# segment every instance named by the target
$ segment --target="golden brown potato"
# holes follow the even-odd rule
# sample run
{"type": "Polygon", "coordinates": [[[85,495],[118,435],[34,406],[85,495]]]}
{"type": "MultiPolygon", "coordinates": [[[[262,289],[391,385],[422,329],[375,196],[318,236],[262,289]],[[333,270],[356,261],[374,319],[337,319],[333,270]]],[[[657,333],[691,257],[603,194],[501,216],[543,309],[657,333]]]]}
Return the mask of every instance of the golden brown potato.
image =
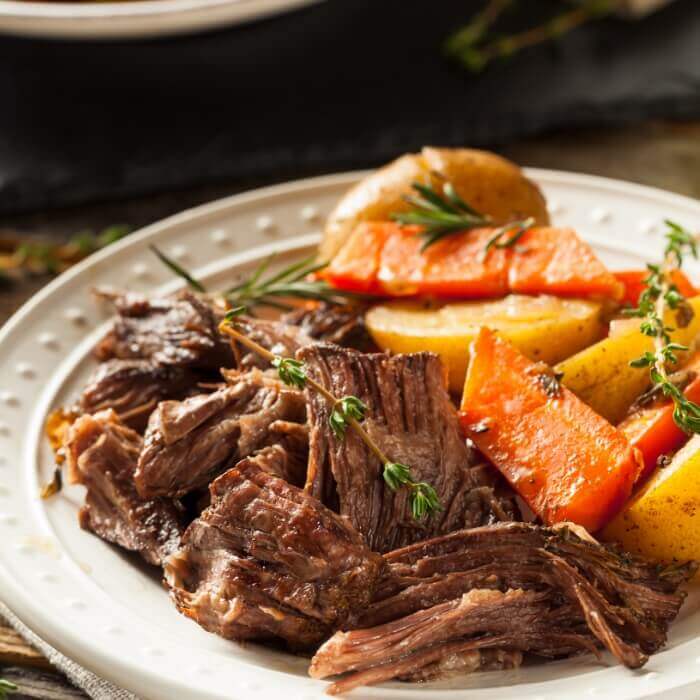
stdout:
{"type": "Polygon", "coordinates": [[[545,199],[537,186],[525,177],[519,167],[507,160],[489,152],[467,149],[445,149],[426,147],[418,154],[407,154],[371,174],[356,185],[342,198],[328,219],[320,249],[320,257],[325,260],[332,258],[351,232],[357,222],[371,220],[386,220],[390,214],[408,208],[402,196],[411,193],[411,184],[416,181],[437,186],[440,181],[438,173],[452,183],[459,195],[477,210],[492,217],[497,224],[532,216],[541,226],[549,223],[545,199]]]}

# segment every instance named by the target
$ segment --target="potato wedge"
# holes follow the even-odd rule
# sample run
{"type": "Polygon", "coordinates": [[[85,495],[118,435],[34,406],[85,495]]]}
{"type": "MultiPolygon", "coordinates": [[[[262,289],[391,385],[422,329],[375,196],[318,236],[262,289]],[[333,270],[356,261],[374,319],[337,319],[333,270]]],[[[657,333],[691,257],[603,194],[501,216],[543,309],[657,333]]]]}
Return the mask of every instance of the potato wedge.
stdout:
{"type": "MultiPolygon", "coordinates": [[[[649,370],[630,367],[630,361],[653,349],[653,340],[639,332],[639,319],[631,319],[613,324],[609,337],[582,351],[558,364],[555,369],[563,374],[562,382],[592,408],[613,423],[618,423],[626,414],[632,403],[649,385],[649,370]]],[[[700,295],[689,300],[695,312],[695,316],[689,325],[672,333],[673,342],[691,346],[700,331],[700,295]]],[[[669,326],[676,325],[670,313],[666,320],[669,326]]]]}
{"type": "Polygon", "coordinates": [[[700,436],[696,435],[675,455],[670,465],[656,470],[641,492],[634,497],[623,510],[601,533],[601,540],[620,542],[626,551],[636,552],[656,560],[667,562],[700,559],[700,436]]]}
{"type": "Polygon", "coordinates": [[[350,190],[340,201],[328,219],[319,253],[320,259],[331,260],[359,221],[386,220],[391,213],[404,210],[409,206],[402,198],[411,192],[412,182],[439,184],[438,173],[451,182],[460,196],[480,212],[492,216],[497,224],[532,216],[540,225],[547,225],[549,221],[545,200],[538,187],[524,176],[521,170],[513,163],[489,152],[466,149],[443,149],[426,147],[418,154],[407,154],[368,176],[350,190]]]}
{"type": "Polygon", "coordinates": [[[396,302],[375,306],[366,315],[367,328],[375,341],[382,349],[405,353],[425,350],[437,353],[448,368],[450,388],[455,394],[462,391],[468,360],[469,345],[482,326],[488,326],[510,341],[530,359],[539,360],[552,364],[597,341],[604,333],[600,318],[602,306],[595,302],[563,299],[545,295],[537,297],[512,295],[500,300],[483,302],[461,302],[429,307],[419,302],[396,302]]]}

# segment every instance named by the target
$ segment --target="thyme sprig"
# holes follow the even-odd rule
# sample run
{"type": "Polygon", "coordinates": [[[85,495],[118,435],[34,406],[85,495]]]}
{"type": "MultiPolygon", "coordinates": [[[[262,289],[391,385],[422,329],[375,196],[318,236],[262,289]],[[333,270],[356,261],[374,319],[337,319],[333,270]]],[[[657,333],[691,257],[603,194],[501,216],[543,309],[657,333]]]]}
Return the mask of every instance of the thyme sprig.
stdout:
{"type": "Polygon", "coordinates": [[[645,281],[646,288],[640,297],[637,308],[626,311],[627,315],[641,318],[640,332],[654,339],[654,350],[645,352],[642,356],[630,362],[631,367],[648,368],[654,391],[670,398],[674,402],[673,420],[685,433],[700,433],[700,406],[689,400],[669,375],[667,366],[678,363],[677,353],[689,350],[687,346],[673,342],[670,333],[675,329],[666,325],[665,318],[667,310],[674,311],[677,327],[686,327],[693,318],[694,311],[672,280],[672,271],[681,267],[685,256],[689,254],[694,258],[698,258],[697,241],[695,236],[677,223],[667,220],[666,247],[661,265],[647,264],[649,275],[645,281]]]}
{"type": "Polygon", "coordinates": [[[9,694],[16,693],[20,688],[15,684],[5,679],[0,678],[0,700],[6,700],[9,694]]]}
{"type": "Polygon", "coordinates": [[[445,181],[442,185],[442,192],[438,192],[433,186],[414,182],[411,188],[418,194],[405,196],[404,200],[412,206],[410,210],[391,214],[391,219],[403,225],[417,225],[423,227],[420,235],[425,239],[420,251],[424,251],[429,247],[450,234],[488,225],[492,222],[489,217],[478,212],[460,197],[451,183],[445,181]]]}
{"type": "Polygon", "coordinates": [[[332,408],[329,420],[329,427],[337,439],[344,439],[348,428],[352,428],[383,466],[383,478],[388,487],[394,491],[404,487],[410,490],[410,504],[413,517],[418,520],[443,508],[433,487],[425,482],[415,482],[409,466],[391,461],[370,436],[360,422],[366,417],[367,407],[358,397],[352,396],[337,397],[321,384],[308,375],[306,365],[298,360],[274,354],[239,331],[235,326],[236,318],[245,310],[242,306],[229,311],[219,326],[220,331],[266,359],[277,369],[280,379],[286,384],[300,389],[309,386],[325,398],[332,408]]]}
{"type": "MultiPolygon", "coordinates": [[[[331,286],[324,280],[312,276],[327,265],[311,257],[291,264],[278,272],[264,276],[274,259],[274,254],[266,259],[255,269],[251,275],[238,284],[212,295],[221,299],[230,307],[245,306],[250,313],[260,306],[285,311],[295,308],[286,301],[293,299],[319,301],[335,305],[341,305],[373,298],[367,295],[357,294],[336,289],[331,286]]],[[[169,257],[154,245],[151,249],[161,262],[175,274],[183,279],[191,289],[201,293],[207,293],[206,287],[181,265],[169,257]]]]}

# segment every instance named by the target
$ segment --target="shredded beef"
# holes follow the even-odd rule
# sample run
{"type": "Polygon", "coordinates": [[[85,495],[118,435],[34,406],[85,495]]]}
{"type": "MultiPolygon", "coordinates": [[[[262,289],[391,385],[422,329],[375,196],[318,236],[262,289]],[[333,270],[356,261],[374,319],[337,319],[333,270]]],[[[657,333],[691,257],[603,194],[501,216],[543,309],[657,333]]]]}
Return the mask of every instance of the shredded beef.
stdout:
{"type": "Polygon", "coordinates": [[[93,532],[103,539],[139,553],[149,563],[158,565],[179,546],[183,517],[181,510],[173,501],[161,498],[143,499],[136,492],[133,477],[142,441],[139,434],[122,424],[114,411],[108,410],[92,415],[84,415],[77,419],[69,430],[66,442],[67,463],[70,482],[84,484],[87,489],[85,503],[79,513],[79,521],[82,528],[93,532]]]}
{"type": "Polygon", "coordinates": [[[315,341],[322,341],[367,352],[377,350],[367,330],[365,323],[365,314],[366,308],[356,305],[341,306],[327,303],[321,303],[316,306],[299,308],[285,314],[281,318],[281,322],[299,327],[307,336],[315,341]]]}
{"type": "Polygon", "coordinates": [[[92,376],[81,396],[78,408],[84,413],[94,413],[106,409],[113,409],[125,424],[141,433],[145,429],[150,415],[160,400],[183,398],[187,392],[193,390],[197,383],[197,376],[186,368],[157,365],[148,360],[132,359],[128,360],[112,359],[100,364],[92,376]]]}
{"type": "MultiPolygon", "coordinates": [[[[522,523],[506,523],[456,532],[412,545],[384,555],[392,573],[377,590],[374,603],[363,612],[357,622],[359,630],[337,634],[320,649],[310,668],[315,677],[355,672],[333,686],[333,692],[343,692],[357,686],[398,677],[433,677],[442,658],[486,649],[527,652],[552,658],[604,647],[630,668],[637,668],[665,643],[667,627],[676,616],[686,595],[677,588],[692,577],[698,568],[695,564],[677,565],[666,569],[579,536],[572,528],[550,529],[522,523]],[[489,618],[493,603],[500,612],[489,618]]],[[[475,665],[478,657],[469,657],[475,665]]]]}
{"type": "Polygon", "coordinates": [[[135,477],[138,490],[144,497],[163,496],[178,497],[207,484],[232,463],[267,445],[281,443],[287,447],[304,451],[297,458],[305,464],[305,405],[302,393],[257,370],[235,375],[235,383],[210,393],[191,397],[181,402],[171,401],[161,402],[150,418],[135,477]]]}
{"type": "Polygon", "coordinates": [[[172,597],[179,610],[208,630],[232,639],[282,639],[295,649],[307,648],[317,644],[369,603],[377,581],[385,569],[382,558],[368,550],[357,533],[341,518],[301,490],[260,469],[260,457],[245,459],[210,484],[211,504],[188,528],[182,540],[182,548],[167,561],[165,570],[172,597]]]}
{"type": "Polygon", "coordinates": [[[98,290],[98,296],[112,302],[117,312],[112,328],[97,346],[94,352],[99,360],[116,359],[147,359],[158,365],[188,367],[217,372],[220,367],[233,366],[233,355],[228,341],[217,329],[223,314],[190,292],[183,291],[174,296],[162,299],[148,299],[138,294],[98,290]]]}
{"type": "Polygon", "coordinates": [[[333,436],[328,426],[331,405],[311,389],[307,390],[310,436],[310,454],[306,489],[324,503],[348,518],[373,550],[382,552],[441,533],[514,516],[512,503],[499,501],[493,490],[481,481],[482,471],[472,471],[473,459],[460,432],[456,410],[446,390],[444,370],[438,357],[430,352],[405,355],[365,354],[327,344],[318,344],[299,350],[298,357],[307,363],[310,375],[337,396],[355,395],[368,406],[365,429],[391,460],[409,465],[415,481],[426,481],[435,488],[443,509],[420,523],[412,517],[408,489],[390,490],[382,478],[383,466],[354,432],[349,431],[341,442],[333,436]]]}

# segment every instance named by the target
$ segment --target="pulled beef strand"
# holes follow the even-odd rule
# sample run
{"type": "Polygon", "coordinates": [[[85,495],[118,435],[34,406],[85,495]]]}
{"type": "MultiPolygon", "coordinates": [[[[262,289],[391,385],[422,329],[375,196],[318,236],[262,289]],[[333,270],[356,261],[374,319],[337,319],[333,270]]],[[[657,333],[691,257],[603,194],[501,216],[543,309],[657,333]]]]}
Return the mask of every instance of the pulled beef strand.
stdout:
{"type": "Polygon", "coordinates": [[[366,683],[375,683],[416,672],[424,666],[435,663],[447,653],[454,654],[455,650],[504,649],[511,651],[528,651],[548,656],[595,650],[592,637],[562,628],[552,619],[547,592],[515,590],[502,591],[473,589],[460,597],[425,609],[378,627],[347,632],[338,632],[320,648],[312,660],[309,671],[311,677],[320,678],[347,673],[353,674],[334,683],[327,691],[331,694],[343,693],[366,683]]]}
{"type": "Polygon", "coordinates": [[[112,303],[117,313],[111,329],[95,349],[95,356],[102,361],[113,358],[124,359],[147,359],[158,365],[187,367],[216,372],[223,366],[233,366],[234,360],[230,345],[217,327],[224,314],[189,291],[182,291],[170,297],[159,299],[149,299],[139,294],[99,289],[97,293],[99,297],[112,303]]]}
{"type": "Polygon", "coordinates": [[[82,528],[93,532],[101,538],[138,553],[149,563],[158,565],[178,547],[183,529],[183,515],[175,502],[164,498],[144,499],[139,496],[134,485],[133,477],[142,441],[139,434],[122,424],[114,411],[108,410],[92,415],[84,415],[77,419],[68,431],[66,446],[68,474],[70,482],[84,484],[87,489],[85,503],[79,513],[79,521],[82,528]]]}
{"type": "Polygon", "coordinates": [[[262,447],[279,442],[299,452],[296,479],[300,479],[306,459],[305,403],[302,393],[256,369],[246,373],[235,373],[235,383],[210,393],[191,397],[181,402],[171,401],[161,402],[150,417],[135,477],[137,489],[144,497],[164,496],[179,497],[204,486],[234,462],[250,455],[262,447]]]}
{"type": "Polygon", "coordinates": [[[664,569],[637,557],[619,553],[616,549],[579,537],[571,528],[550,529],[523,523],[506,523],[456,532],[418,543],[384,555],[391,572],[378,589],[373,603],[359,617],[355,631],[339,632],[323,645],[312,662],[310,673],[315,677],[351,673],[330,687],[332,692],[344,692],[358,686],[395,678],[435,677],[444,654],[469,653],[474,668],[482,667],[475,651],[487,649],[509,652],[527,652],[546,657],[564,656],[605,647],[625,666],[636,669],[665,644],[667,627],[676,616],[686,595],[677,588],[695,574],[698,564],[690,563],[664,569]],[[492,604],[501,612],[493,619],[481,613],[490,613],[492,604]],[[469,627],[476,615],[482,627],[469,627]]]}
{"type": "Polygon", "coordinates": [[[327,427],[331,408],[324,398],[307,388],[307,396],[310,431],[310,453],[306,489],[312,494],[347,518],[364,537],[372,550],[383,552],[439,534],[465,527],[472,527],[515,515],[511,503],[500,503],[493,490],[480,479],[482,472],[473,470],[474,461],[461,434],[456,410],[447,392],[443,367],[437,356],[428,352],[403,355],[365,354],[327,344],[317,344],[301,349],[297,357],[307,363],[310,374],[336,396],[355,395],[368,406],[367,416],[362,425],[391,460],[410,465],[413,479],[431,484],[436,490],[443,509],[419,522],[412,515],[408,489],[391,490],[382,479],[383,466],[354,432],[349,430],[343,441],[336,440],[327,427]]]}
{"type": "Polygon", "coordinates": [[[157,365],[149,360],[139,359],[111,359],[99,364],[81,395],[78,408],[83,413],[93,414],[106,409],[113,409],[126,425],[141,433],[146,427],[150,414],[161,400],[182,398],[197,385],[198,376],[187,368],[157,365]]]}
{"type": "Polygon", "coordinates": [[[377,582],[385,570],[381,556],[370,551],[356,532],[341,518],[303,491],[262,470],[259,456],[244,460],[210,484],[211,505],[189,526],[182,539],[182,548],[166,561],[165,572],[172,598],[179,610],[208,630],[234,640],[280,638],[293,648],[304,649],[317,645],[337,628],[350,622],[356,613],[370,602],[377,582]]]}
{"type": "Polygon", "coordinates": [[[365,317],[366,307],[359,305],[338,305],[322,302],[316,305],[296,309],[283,315],[280,320],[284,323],[299,327],[304,333],[314,341],[326,342],[366,352],[374,351],[378,349],[374,343],[365,325],[365,317]]]}

